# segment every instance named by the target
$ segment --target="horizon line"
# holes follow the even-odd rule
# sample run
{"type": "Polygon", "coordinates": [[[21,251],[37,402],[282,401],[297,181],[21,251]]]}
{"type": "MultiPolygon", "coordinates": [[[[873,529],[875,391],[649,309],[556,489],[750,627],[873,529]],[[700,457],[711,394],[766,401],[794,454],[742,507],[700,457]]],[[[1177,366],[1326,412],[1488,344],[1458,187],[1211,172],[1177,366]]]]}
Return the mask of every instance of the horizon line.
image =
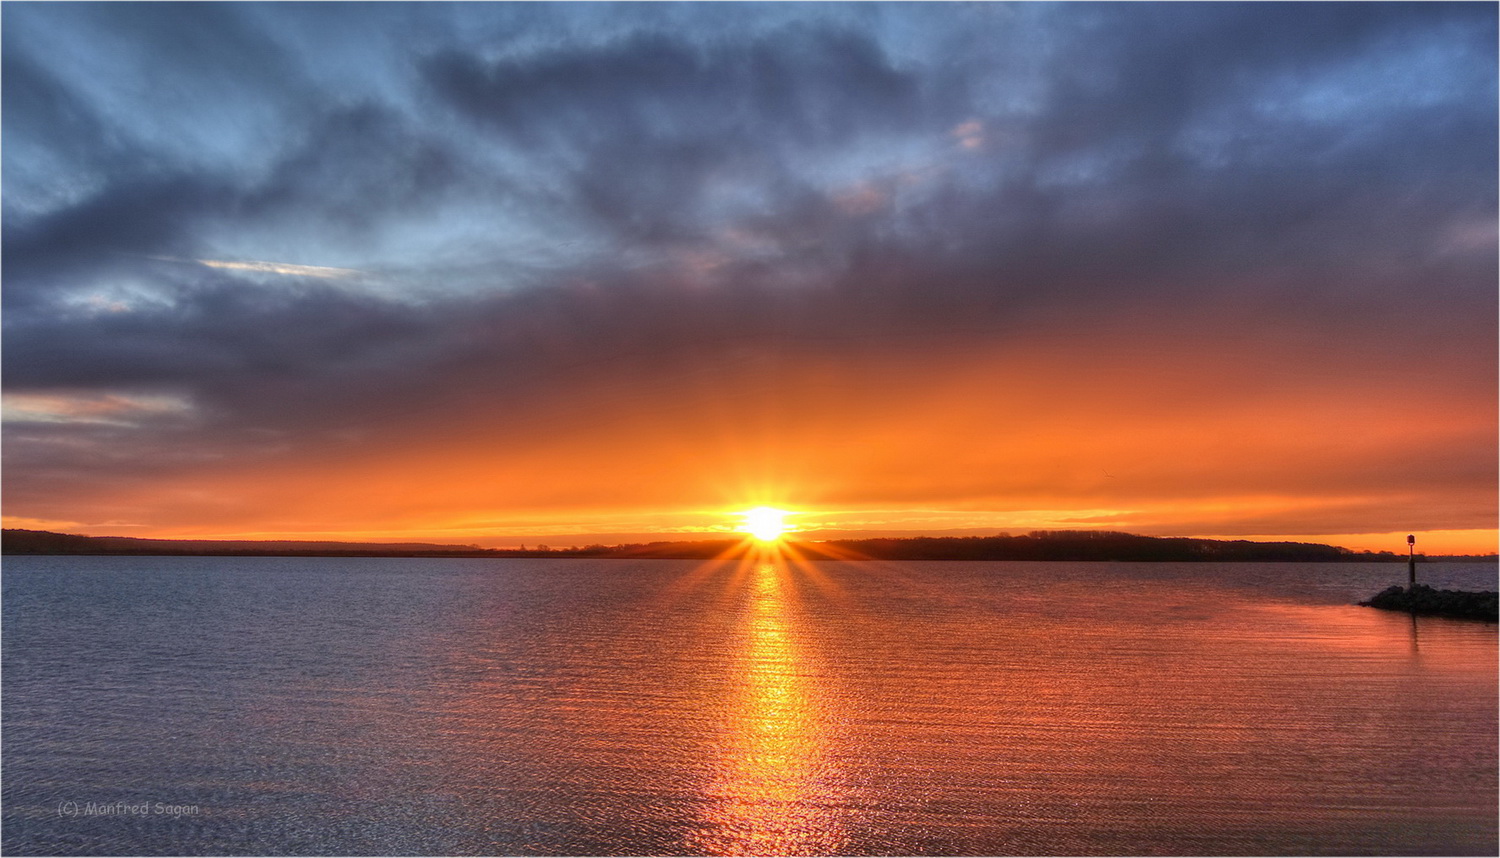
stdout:
{"type": "MultiPolygon", "coordinates": [[[[333,539],[231,539],[203,537],[144,537],[109,535],[94,536],[57,531],[7,527],[0,531],[4,534],[20,533],[39,534],[89,540],[125,540],[129,542],[240,545],[349,546],[350,550],[364,552],[388,549],[394,551],[444,553],[473,552],[548,555],[604,550],[612,551],[651,546],[687,545],[710,542],[754,542],[752,534],[737,532],[705,532],[686,539],[665,539],[607,544],[599,542],[552,547],[540,541],[531,547],[487,547],[472,543],[427,542],[418,540],[365,542],[333,539]]],[[[920,533],[904,536],[844,536],[821,539],[799,539],[790,531],[779,541],[796,544],[884,541],[1009,539],[1034,539],[1052,537],[1100,538],[1110,536],[1158,541],[1185,540],[1215,543],[1244,543],[1254,545],[1288,545],[1333,548],[1352,556],[1400,557],[1400,553],[1389,550],[1354,549],[1344,546],[1291,539],[1273,540],[1192,536],[1161,536],[1114,530],[1064,529],[1038,529],[1020,533],[1005,531],[959,535],[931,535],[920,533]]],[[[1457,558],[1500,559],[1498,552],[1430,554],[1416,551],[1413,556],[1425,558],[1457,558]]]]}

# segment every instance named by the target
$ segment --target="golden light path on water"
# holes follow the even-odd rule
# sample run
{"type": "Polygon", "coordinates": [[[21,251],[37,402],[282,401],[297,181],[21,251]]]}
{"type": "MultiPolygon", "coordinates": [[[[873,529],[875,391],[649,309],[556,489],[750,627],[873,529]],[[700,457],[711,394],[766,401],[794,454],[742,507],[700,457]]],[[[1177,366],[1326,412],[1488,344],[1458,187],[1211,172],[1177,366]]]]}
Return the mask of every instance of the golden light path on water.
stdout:
{"type": "Polygon", "coordinates": [[[812,659],[799,640],[795,588],[789,577],[797,573],[775,546],[744,556],[734,579],[746,591],[737,635],[736,686],[725,727],[723,752],[707,791],[712,807],[692,847],[706,854],[737,855],[839,854],[847,841],[836,807],[841,794],[838,773],[829,756],[827,725],[829,700],[819,694],[812,659]]]}

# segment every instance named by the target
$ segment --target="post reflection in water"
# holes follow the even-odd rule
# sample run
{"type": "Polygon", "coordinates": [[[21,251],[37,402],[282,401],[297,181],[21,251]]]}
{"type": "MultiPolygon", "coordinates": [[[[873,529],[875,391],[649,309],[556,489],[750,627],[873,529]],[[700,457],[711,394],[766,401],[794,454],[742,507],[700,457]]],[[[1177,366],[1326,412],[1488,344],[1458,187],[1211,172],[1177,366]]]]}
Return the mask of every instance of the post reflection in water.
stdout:
{"type": "Polygon", "coordinates": [[[737,652],[732,701],[726,716],[723,752],[707,790],[711,804],[704,826],[690,846],[706,855],[838,854],[846,841],[836,810],[840,794],[839,773],[831,763],[828,745],[828,700],[819,695],[810,655],[799,642],[792,569],[775,552],[766,552],[743,565],[733,580],[746,590],[736,642],[737,652]]]}

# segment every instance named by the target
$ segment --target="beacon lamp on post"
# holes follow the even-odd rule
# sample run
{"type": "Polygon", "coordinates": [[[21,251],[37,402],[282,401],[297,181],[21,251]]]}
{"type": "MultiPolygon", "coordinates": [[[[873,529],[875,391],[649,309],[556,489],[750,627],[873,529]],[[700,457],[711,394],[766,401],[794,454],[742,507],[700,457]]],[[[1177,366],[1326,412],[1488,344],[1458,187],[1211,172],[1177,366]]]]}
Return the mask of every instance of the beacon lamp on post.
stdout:
{"type": "Polygon", "coordinates": [[[1408,591],[1413,590],[1416,584],[1414,551],[1415,535],[1408,535],[1407,540],[1409,548],[1409,584],[1408,591]]]}

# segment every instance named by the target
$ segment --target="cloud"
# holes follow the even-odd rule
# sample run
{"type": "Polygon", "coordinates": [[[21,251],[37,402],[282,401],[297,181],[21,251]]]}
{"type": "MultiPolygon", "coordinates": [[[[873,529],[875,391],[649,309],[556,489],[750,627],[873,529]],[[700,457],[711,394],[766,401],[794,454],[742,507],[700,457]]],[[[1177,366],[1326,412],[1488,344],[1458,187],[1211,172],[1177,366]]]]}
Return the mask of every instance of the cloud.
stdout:
{"type": "Polygon", "coordinates": [[[533,145],[575,147],[596,145],[621,130],[643,139],[700,135],[716,138],[734,131],[807,145],[839,145],[872,131],[898,132],[921,120],[924,103],[921,79],[896,68],[877,44],[864,34],[818,26],[797,26],[740,41],[703,42],[659,32],[638,34],[599,46],[563,47],[526,58],[487,62],[462,52],[440,53],[427,60],[422,71],[436,92],[468,115],[508,137],[533,145]]]}
{"type": "Polygon", "coordinates": [[[159,395],[130,396],[114,394],[74,395],[31,394],[7,394],[3,400],[4,420],[8,423],[33,421],[47,423],[102,423],[127,426],[137,425],[133,417],[178,413],[189,411],[189,404],[175,397],[159,395]]]}
{"type": "Polygon", "coordinates": [[[637,253],[661,246],[711,242],[716,228],[759,217],[776,218],[803,198],[824,194],[840,169],[858,165],[851,152],[879,162],[910,130],[928,127],[939,138],[956,108],[959,84],[898,67],[881,46],[865,34],[818,24],[789,26],[740,40],[705,40],[659,32],[639,33],[597,45],[567,45],[526,57],[489,62],[466,51],[434,53],[421,64],[424,80],[440,100],[483,130],[498,144],[555,174],[558,198],[583,230],[600,232],[637,253]]]}
{"type": "Polygon", "coordinates": [[[983,125],[980,121],[971,119],[961,123],[953,128],[949,133],[955,138],[959,145],[966,149],[976,149],[982,146],[985,142],[983,125]]]}
{"type": "Polygon", "coordinates": [[[180,260],[169,257],[153,257],[167,261],[190,261],[211,268],[225,269],[229,270],[337,280],[357,276],[363,273],[356,269],[303,265],[265,261],[236,261],[203,259],[191,260],[180,260]]]}

